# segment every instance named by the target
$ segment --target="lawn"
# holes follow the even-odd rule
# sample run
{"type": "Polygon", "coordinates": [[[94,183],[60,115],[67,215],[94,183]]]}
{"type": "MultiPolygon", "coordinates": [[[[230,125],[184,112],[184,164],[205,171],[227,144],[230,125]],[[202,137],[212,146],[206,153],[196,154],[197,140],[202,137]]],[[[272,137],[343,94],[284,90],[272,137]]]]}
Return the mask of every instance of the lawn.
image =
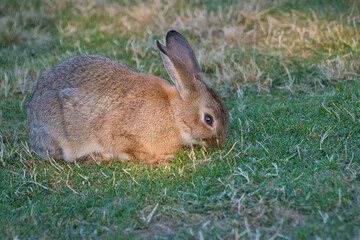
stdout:
{"type": "Polygon", "coordinates": [[[360,1],[330,0],[196,1],[154,0],[148,1],[34,0],[28,1],[0,0],[0,209],[0,239],[102,238],[106,239],[360,239],[360,1]],[[141,72],[148,73],[169,79],[153,41],[163,41],[168,29],[176,29],[188,38],[208,79],[225,101],[231,114],[226,147],[221,150],[198,147],[185,148],[175,154],[175,159],[166,164],[154,166],[136,162],[87,163],[79,162],[73,164],[41,158],[29,149],[25,124],[27,99],[38,78],[60,60],[79,54],[100,54],[119,61],[141,72]]]}

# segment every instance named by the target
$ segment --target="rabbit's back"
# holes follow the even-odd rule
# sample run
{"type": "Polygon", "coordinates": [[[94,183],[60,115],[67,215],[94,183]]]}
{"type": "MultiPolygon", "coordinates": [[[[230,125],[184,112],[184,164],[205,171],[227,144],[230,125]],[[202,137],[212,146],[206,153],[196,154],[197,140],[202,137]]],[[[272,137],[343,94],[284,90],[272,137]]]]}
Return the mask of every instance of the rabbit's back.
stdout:
{"type": "MultiPolygon", "coordinates": [[[[88,121],[83,122],[83,124],[90,124],[89,121],[95,119],[98,121],[105,115],[110,113],[115,110],[126,116],[127,119],[142,117],[144,114],[144,119],[149,118],[148,113],[152,113],[152,115],[163,114],[168,111],[170,107],[168,99],[175,89],[166,81],[160,78],[154,76],[138,73],[130,68],[116,61],[111,60],[105,57],[93,55],[86,55],[71,58],[63,61],[56,65],[41,77],[30,97],[29,102],[29,111],[34,107],[41,98],[46,104],[46,108],[52,108],[47,104],[50,100],[48,96],[54,96],[58,101],[62,101],[64,106],[67,106],[68,115],[79,116],[87,116],[88,121]],[[56,91],[56,96],[52,93],[56,91]]],[[[141,123],[136,126],[143,127],[141,123]]]]}
{"type": "Polygon", "coordinates": [[[123,85],[129,85],[126,81],[133,77],[134,73],[137,74],[134,70],[116,61],[114,61],[105,57],[96,55],[85,55],[81,56],[76,56],[65,60],[57,64],[41,77],[36,86],[29,99],[29,103],[35,98],[46,91],[52,89],[74,88],[81,89],[87,92],[109,91],[117,85],[124,83],[123,85]]]}

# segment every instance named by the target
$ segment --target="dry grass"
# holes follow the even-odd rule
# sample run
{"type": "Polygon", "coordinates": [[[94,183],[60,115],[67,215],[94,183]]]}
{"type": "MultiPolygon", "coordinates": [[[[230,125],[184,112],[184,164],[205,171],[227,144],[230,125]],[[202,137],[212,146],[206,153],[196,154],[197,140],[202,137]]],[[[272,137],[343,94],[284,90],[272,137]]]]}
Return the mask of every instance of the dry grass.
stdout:
{"type": "MultiPolygon", "coordinates": [[[[244,86],[256,84],[262,90],[274,85],[294,91],[299,88],[304,89],[317,84],[335,83],[341,80],[350,80],[359,75],[359,35],[358,24],[360,16],[356,7],[347,16],[340,14],[330,21],[320,12],[312,9],[285,11],[280,7],[284,1],[243,1],[209,10],[202,3],[187,3],[183,1],[165,1],[157,0],[133,3],[126,2],[108,2],[86,0],[73,3],[66,1],[47,1],[36,9],[29,4],[20,4],[19,10],[1,18],[2,29],[0,33],[4,46],[29,42],[47,42],[52,34],[47,24],[56,25],[60,39],[60,44],[75,35],[83,39],[84,43],[78,43],[79,48],[90,41],[90,35],[103,33],[121,37],[129,36],[127,52],[135,63],[138,70],[159,73],[161,63],[153,44],[154,39],[162,39],[168,29],[177,29],[188,37],[196,50],[200,63],[213,84],[218,87],[224,85],[236,92],[244,86]],[[297,66],[310,61],[313,65],[307,66],[301,80],[294,76],[297,66]],[[274,72],[269,64],[273,58],[280,69],[274,72]],[[150,67],[143,67],[142,61],[155,58],[150,67]],[[61,17],[60,12],[68,10],[66,17],[61,17]],[[311,61],[315,58],[321,61],[311,61]],[[293,90],[293,84],[298,85],[293,90]]],[[[9,66],[10,71],[2,71],[0,76],[2,89],[6,92],[28,91],[38,76],[39,70],[30,69],[33,65],[25,63],[14,63],[18,65],[9,66]],[[11,71],[14,66],[18,71],[11,71]]],[[[5,6],[2,11],[8,11],[5,6]]],[[[45,64],[47,69],[51,64],[45,64]]],[[[70,55],[80,51],[73,51],[70,55]]]]}

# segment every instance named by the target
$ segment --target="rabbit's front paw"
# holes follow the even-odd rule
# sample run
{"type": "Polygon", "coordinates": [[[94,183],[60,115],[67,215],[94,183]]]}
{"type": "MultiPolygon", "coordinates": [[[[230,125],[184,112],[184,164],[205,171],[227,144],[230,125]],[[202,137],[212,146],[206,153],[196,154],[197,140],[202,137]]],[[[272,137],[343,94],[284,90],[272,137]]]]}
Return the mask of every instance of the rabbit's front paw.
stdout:
{"type": "Polygon", "coordinates": [[[165,154],[163,155],[155,156],[153,160],[148,162],[150,162],[150,164],[163,164],[168,162],[175,158],[174,155],[170,154],[165,154]]]}
{"type": "Polygon", "coordinates": [[[110,153],[98,152],[94,152],[84,157],[86,158],[84,159],[86,163],[90,163],[95,162],[99,164],[100,163],[106,161],[114,160],[115,159],[114,155],[110,153]]]}

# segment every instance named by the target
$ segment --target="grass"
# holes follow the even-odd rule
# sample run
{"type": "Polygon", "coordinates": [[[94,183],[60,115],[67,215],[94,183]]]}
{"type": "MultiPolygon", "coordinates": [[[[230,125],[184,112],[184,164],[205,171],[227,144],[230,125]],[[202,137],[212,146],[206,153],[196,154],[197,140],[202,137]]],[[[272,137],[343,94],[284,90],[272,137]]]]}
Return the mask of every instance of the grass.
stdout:
{"type": "Polygon", "coordinates": [[[360,239],[360,42],[360,5],[358,1],[305,0],[297,1],[274,0],[254,1],[125,1],[37,1],[19,1],[1,0],[0,9],[0,166],[0,239],[74,238],[137,239],[144,238],[205,239],[360,239]],[[142,72],[147,72],[169,79],[154,46],[154,39],[163,40],[166,30],[175,28],[189,39],[209,80],[226,101],[230,112],[228,143],[223,151],[197,147],[183,149],[176,154],[176,159],[166,165],[154,166],[131,162],[116,162],[105,164],[70,164],[42,159],[28,148],[25,126],[27,98],[37,79],[55,63],[70,56],[84,53],[101,54],[120,61],[142,72]]]}

